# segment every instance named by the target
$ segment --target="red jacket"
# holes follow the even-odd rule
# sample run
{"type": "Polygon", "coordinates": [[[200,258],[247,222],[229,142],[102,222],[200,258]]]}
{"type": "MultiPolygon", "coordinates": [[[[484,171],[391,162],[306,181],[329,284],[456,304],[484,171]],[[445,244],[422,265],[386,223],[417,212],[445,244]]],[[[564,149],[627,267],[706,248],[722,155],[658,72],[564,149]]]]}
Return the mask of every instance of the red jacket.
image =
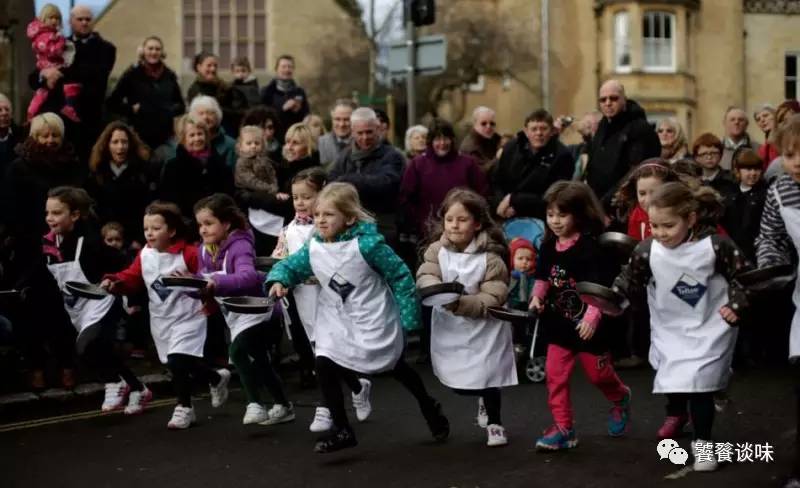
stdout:
{"type": "Polygon", "coordinates": [[[776,146],[773,143],[767,142],[760,146],[757,152],[759,156],[763,162],[763,167],[764,171],[766,171],[770,163],[776,158],[780,156],[780,154],[776,146]]]}
{"type": "Polygon", "coordinates": [[[628,235],[638,241],[641,241],[651,236],[651,229],[648,214],[637,204],[628,219],[628,235]]]}
{"type": "MultiPolygon", "coordinates": [[[[103,277],[114,281],[116,285],[114,291],[116,294],[129,295],[134,294],[145,289],[145,284],[142,276],[141,259],[141,250],[132,264],[126,269],[117,273],[107,275],[103,277]]],[[[175,243],[168,248],[167,252],[174,254],[182,253],[189,272],[194,274],[198,273],[200,267],[199,262],[198,250],[196,246],[188,244],[182,240],[175,243]]]]}
{"type": "Polygon", "coordinates": [[[35,18],[27,27],[27,36],[32,42],[32,47],[36,60],[37,68],[40,70],[53,67],[60,68],[65,64],[64,55],[66,47],[66,39],[58,30],[43,23],[35,18]]]}

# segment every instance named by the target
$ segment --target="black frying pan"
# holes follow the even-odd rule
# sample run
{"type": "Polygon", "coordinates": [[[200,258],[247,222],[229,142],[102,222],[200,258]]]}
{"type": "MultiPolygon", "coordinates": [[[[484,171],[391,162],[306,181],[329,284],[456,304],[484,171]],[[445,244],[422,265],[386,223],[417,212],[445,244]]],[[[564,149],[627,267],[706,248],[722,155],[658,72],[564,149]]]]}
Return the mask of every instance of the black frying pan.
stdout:
{"type": "Polygon", "coordinates": [[[587,282],[580,282],[576,284],[576,289],[582,301],[585,303],[596,307],[606,314],[611,315],[620,315],[624,309],[625,297],[619,293],[607,287],[595,283],[587,282]]]}
{"type": "Polygon", "coordinates": [[[788,264],[774,265],[748,271],[737,275],[736,280],[742,285],[750,290],[757,291],[772,291],[781,289],[792,282],[796,277],[794,267],[788,264]]]}
{"type": "Polygon", "coordinates": [[[109,296],[108,291],[96,285],[74,281],[67,281],[64,285],[66,289],[72,295],[92,300],[101,300],[109,296]]]}
{"type": "Polygon", "coordinates": [[[268,271],[276,264],[281,261],[281,259],[269,256],[255,257],[254,264],[255,268],[260,271],[268,271]]]}
{"type": "Polygon", "coordinates": [[[451,282],[447,283],[441,283],[421,288],[417,291],[423,305],[428,306],[447,305],[454,302],[460,298],[464,290],[464,286],[460,283],[456,282],[451,282]]]}
{"type": "Polygon", "coordinates": [[[208,284],[207,280],[198,278],[190,277],[169,276],[165,276],[160,279],[166,287],[181,287],[201,289],[206,287],[208,284]]]}
{"type": "Polygon", "coordinates": [[[602,247],[613,251],[623,256],[628,257],[633,251],[637,245],[638,241],[623,233],[617,232],[608,232],[601,234],[598,238],[598,244],[602,247]]]}
{"type": "Polygon", "coordinates": [[[222,299],[222,303],[229,311],[244,314],[263,314],[271,312],[274,306],[276,299],[273,297],[231,297],[222,299]]]}
{"type": "Polygon", "coordinates": [[[491,316],[500,320],[515,323],[528,324],[535,320],[537,316],[535,312],[511,309],[503,307],[489,307],[487,310],[491,316]]]}

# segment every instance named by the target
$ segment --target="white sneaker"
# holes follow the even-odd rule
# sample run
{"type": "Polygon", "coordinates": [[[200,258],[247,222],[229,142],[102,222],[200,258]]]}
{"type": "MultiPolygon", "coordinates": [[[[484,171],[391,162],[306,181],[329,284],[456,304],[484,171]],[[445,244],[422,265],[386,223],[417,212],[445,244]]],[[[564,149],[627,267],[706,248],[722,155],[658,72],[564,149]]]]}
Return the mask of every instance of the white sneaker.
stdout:
{"type": "Polygon", "coordinates": [[[316,409],[314,418],[312,422],[309,427],[309,431],[317,433],[326,432],[331,429],[333,424],[331,414],[329,409],[325,407],[317,407],[316,409]]]}
{"type": "Polygon", "coordinates": [[[177,405],[174,410],[172,417],[168,423],[167,427],[174,430],[179,429],[186,429],[190,427],[192,423],[196,422],[195,410],[191,407],[184,407],[180,405],[177,405]]]}
{"type": "Polygon", "coordinates": [[[709,472],[714,471],[718,468],[718,464],[714,450],[714,445],[712,442],[699,439],[691,442],[691,446],[692,454],[694,459],[693,470],[697,472],[709,472]],[[704,445],[704,452],[700,453],[698,451],[698,444],[704,445]]]}
{"type": "Polygon", "coordinates": [[[228,388],[228,384],[230,380],[231,374],[229,370],[223,368],[216,371],[220,376],[220,382],[216,385],[210,385],[211,405],[215,408],[219,408],[227,401],[229,393],[228,388]]]}
{"type": "Polygon", "coordinates": [[[292,404],[290,402],[288,406],[276,404],[267,412],[268,418],[258,424],[262,425],[272,425],[290,422],[296,419],[292,404]]]}
{"type": "Polygon", "coordinates": [[[476,419],[478,426],[482,428],[487,428],[488,422],[488,414],[485,407],[484,402],[482,397],[478,397],[478,411],[476,419]]]}
{"type": "Polygon", "coordinates": [[[131,391],[129,396],[128,403],[124,410],[124,415],[133,415],[142,413],[144,411],[146,404],[152,400],[153,395],[151,389],[150,391],[145,385],[142,391],[131,391]]]}
{"type": "Polygon", "coordinates": [[[101,407],[101,411],[108,412],[115,410],[122,409],[125,404],[130,388],[124,380],[117,383],[105,383],[105,393],[104,400],[101,407]]]}
{"type": "Polygon", "coordinates": [[[269,418],[267,410],[261,405],[257,403],[249,403],[246,408],[246,411],[243,420],[243,424],[247,425],[260,423],[265,421],[269,418]]]}
{"type": "Polygon", "coordinates": [[[487,426],[487,446],[492,447],[502,446],[508,444],[508,439],[504,427],[500,425],[496,424],[491,424],[487,426]]]}
{"type": "Polygon", "coordinates": [[[356,394],[352,393],[352,400],[358,421],[363,422],[368,418],[371,412],[370,394],[371,390],[371,381],[360,377],[359,381],[362,386],[360,393],[356,394]]]}

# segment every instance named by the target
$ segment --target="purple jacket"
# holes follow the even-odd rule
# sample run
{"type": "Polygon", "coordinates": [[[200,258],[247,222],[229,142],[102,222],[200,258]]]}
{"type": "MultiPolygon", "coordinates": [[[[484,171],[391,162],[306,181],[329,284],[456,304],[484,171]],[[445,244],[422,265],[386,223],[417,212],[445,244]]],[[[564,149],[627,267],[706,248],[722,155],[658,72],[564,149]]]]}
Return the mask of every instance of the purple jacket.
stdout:
{"type": "Polygon", "coordinates": [[[205,274],[223,271],[223,263],[227,274],[220,274],[213,277],[216,287],[216,296],[262,296],[261,284],[264,278],[256,270],[254,266],[254,236],[252,230],[235,230],[229,234],[228,239],[221,243],[216,260],[205,250],[200,251],[200,273],[205,274]]]}
{"type": "Polygon", "coordinates": [[[436,214],[446,195],[452,189],[458,187],[467,187],[486,197],[488,185],[486,177],[475,159],[470,156],[457,153],[454,149],[444,157],[437,156],[429,145],[426,151],[413,159],[406,168],[402,180],[399,198],[399,207],[404,211],[408,230],[416,231],[421,238],[426,234],[426,223],[429,217],[436,214]]]}

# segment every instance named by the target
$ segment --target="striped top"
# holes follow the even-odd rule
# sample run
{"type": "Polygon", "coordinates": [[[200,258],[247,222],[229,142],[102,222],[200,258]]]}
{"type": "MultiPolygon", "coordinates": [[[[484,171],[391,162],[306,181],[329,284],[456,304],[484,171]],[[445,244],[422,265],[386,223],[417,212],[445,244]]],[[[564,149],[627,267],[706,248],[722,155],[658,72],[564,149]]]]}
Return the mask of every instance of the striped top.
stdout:
{"type": "Polygon", "coordinates": [[[795,181],[790,175],[784,174],[777,178],[768,191],[765,207],[762,215],[759,235],[756,240],[756,251],[758,266],[762,267],[775,264],[787,264],[791,262],[793,244],[787,232],[784,221],[780,213],[781,206],[800,210],[800,183],[795,181]],[[780,204],[776,194],[776,188],[780,199],[780,204]]]}

